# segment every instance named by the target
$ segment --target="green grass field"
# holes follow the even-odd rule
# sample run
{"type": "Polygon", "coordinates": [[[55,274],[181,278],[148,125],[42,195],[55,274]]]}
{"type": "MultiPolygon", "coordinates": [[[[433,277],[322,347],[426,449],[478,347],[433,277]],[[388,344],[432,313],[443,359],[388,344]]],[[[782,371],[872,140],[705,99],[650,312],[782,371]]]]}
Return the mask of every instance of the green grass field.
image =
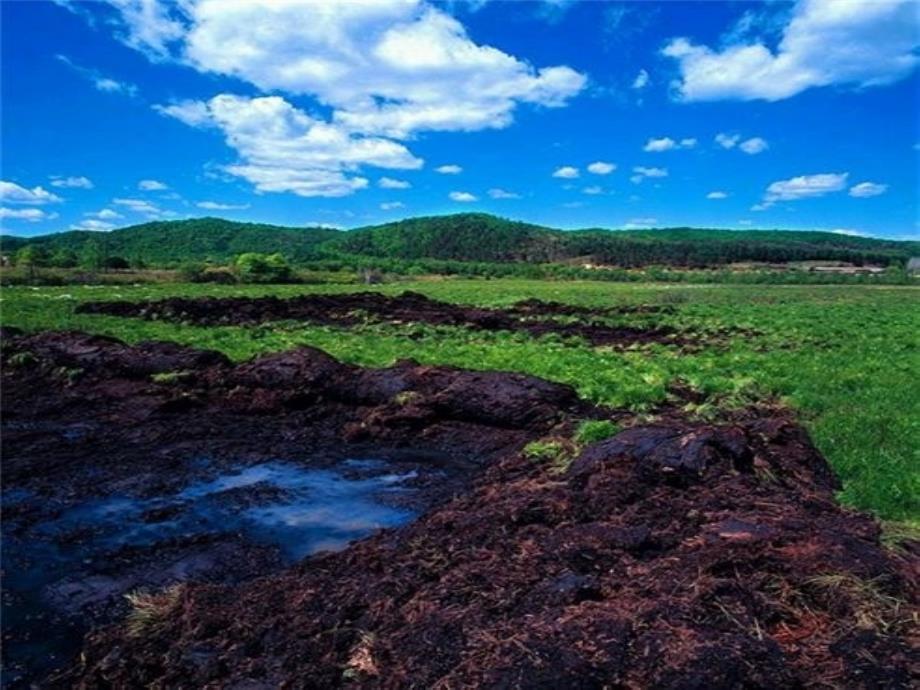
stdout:
{"type": "Polygon", "coordinates": [[[590,347],[580,340],[470,331],[460,328],[367,325],[346,330],[284,322],[257,327],[203,327],[72,313],[78,301],[100,299],[147,299],[174,296],[278,295],[362,290],[362,286],[244,286],[174,285],[38,288],[3,288],[1,322],[29,330],[69,328],[107,334],[132,342],[145,339],[165,339],[222,351],[237,360],[302,344],[317,346],[344,360],[364,365],[385,365],[409,356],[422,362],[525,372],[574,385],[584,397],[602,403],[644,411],[666,399],[668,385],[679,380],[707,393],[710,400],[695,412],[710,415],[718,406],[734,406],[772,395],[793,407],[844,482],[841,500],[858,508],[872,510],[882,518],[917,525],[920,520],[920,364],[920,288],[847,286],[702,286],[506,280],[482,281],[405,282],[382,286],[378,290],[392,294],[411,289],[441,300],[499,306],[532,297],[589,306],[669,303],[677,308],[674,314],[616,317],[613,322],[636,325],[668,324],[704,334],[726,327],[758,330],[760,336],[739,335],[690,353],[667,346],[643,346],[623,351],[590,347]]]}

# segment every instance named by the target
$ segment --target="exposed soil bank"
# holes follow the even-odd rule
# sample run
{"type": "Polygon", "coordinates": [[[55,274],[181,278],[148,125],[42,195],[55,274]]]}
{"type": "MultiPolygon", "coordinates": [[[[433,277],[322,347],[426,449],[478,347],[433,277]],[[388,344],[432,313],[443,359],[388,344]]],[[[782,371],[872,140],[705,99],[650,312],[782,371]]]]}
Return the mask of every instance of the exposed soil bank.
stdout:
{"type": "Polygon", "coordinates": [[[156,599],[141,631],[114,624],[88,636],[81,660],[53,684],[89,688],[168,687],[671,688],[908,687],[919,669],[910,634],[916,631],[918,550],[894,553],[880,546],[878,527],[870,518],[837,506],[835,478],[802,429],[781,411],[751,410],[727,424],[705,425],[670,415],[586,447],[563,470],[522,456],[522,443],[538,437],[567,435],[573,418],[599,413],[579,402],[571,389],[529,377],[404,364],[375,370],[347,366],[307,347],[234,366],[218,355],[165,344],[127,345],[78,333],[4,337],[3,402],[5,487],[49,497],[88,496],[125,481],[138,496],[173,493],[200,479],[190,459],[201,449],[214,459],[302,458],[313,467],[336,462],[344,438],[352,449],[413,449],[415,468],[435,463],[448,477],[419,491],[419,520],[284,570],[242,558],[269,575],[256,581],[187,584],[156,599]],[[168,381],[151,373],[189,371],[168,381]]]}
{"type": "Polygon", "coordinates": [[[178,581],[237,582],[275,570],[324,545],[338,547],[375,527],[400,523],[464,488],[475,471],[583,407],[570,388],[519,375],[480,373],[405,363],[374,371],[345,365],[309,347],[235,366],[219,353],[197,351],[166,343],[147,343],[132,347],[112,339],[73,333],[45,333],[25,337],[7,329],[3,334],[2,398],[4,625],[5,685],[22,685],[74,657],[86,627],[126,614],[125,593],[144,587],[159,589],[178,581]]]}
{"type": "Polygon", "coordinates": [[[537,336],[551,334],[582,337],[593,345],[627,345],[650,342],[683,345],[694,343],[694,339],[667,327],[645,328],[607,325],[597,319],[621,314],[668,312],[668,306],[620,307],[594,309],[532,299],[501,309],[484,308],[438,301],[418,293],[407,291],[395,297],[369,292],[328,295],[308,295],[286,299],[272,298],[175,298],[143,302],[84,302],[77,307],[78,312],[150,319],[162,319],[204,325],[244,325],[283,320],[299,320],[319,324],[345,327],[368,322],[396,324],[413,323],[459,326],[477,330],[522,332],[537,336]],[[557,317],[569,317],[561,322],[557,317]]]}

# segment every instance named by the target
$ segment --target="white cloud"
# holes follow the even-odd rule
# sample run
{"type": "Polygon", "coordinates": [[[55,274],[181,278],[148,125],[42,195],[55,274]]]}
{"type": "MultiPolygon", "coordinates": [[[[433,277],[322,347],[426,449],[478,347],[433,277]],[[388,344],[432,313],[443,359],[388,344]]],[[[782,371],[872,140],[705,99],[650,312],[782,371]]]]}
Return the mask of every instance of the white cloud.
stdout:
{"type": "Polygon", "coordinates": [[[638,218],[633,218],[628,220],[624,227],[628,229],[640,229],[652,227],[658,224],[658,219],[654,217],[642,217],[638,218]]]}
{"type": "Polygon", "coordinates": [[[168,189],[168,185],[160,181],[149,179],[139,181],[138,185],[138,189],[145,191],[160,191],[168,189]]]}
{"type": "Polygon", "coordinates": [[[49,213],[41,209],[32,208],[16,209],[0,207],[0,219],[7,219],[24,220],[28,222],[37,222],[56,218],[59,215],[55,213],[49,213]]]}
{"type": "Polygon", "coordinates": [[[66,56],[61,54],[54,56],[61,62],[65,64],[83,77],[92,82],[97,90],[110,93],[120,93],[132,97],[137,96],[138,88],[136,85],[127,82],[123,82],[103,75],[97,70],[81,66],[76,63],[66,56]]]}
{"type": "Polygon", "coordinates": [[[244,210],[250,208],[250,204],[232,204],[210,201],[202,201],[196,203],[196,207],[207,210],[244,210]]]}
{"type": "Polygon", "coordinates": [[[453,164],[448,164],[446,165],[442,165],[435,168],[435,172],[442,174],[459,174],[464,170],[461,166],[453,164]]]}
{"type": "MultiPolygon", "coordinates": [[[[587,77],[564,65],[537,68],[495,48],[477,44],[469,38],[463,25],[447,12],[419,0],[382,0],[375,2],[318,3],[311,0],[228,2],[221,0],[185,0],[174,4],[157,0],[110,0],[120,12],[124,41],[158,59],[176,59],[204,73],[226,75],[246,81],[265,91],[311,96],[330,110],[329,121],[314,119],[315,127],[322,126],[342,137],[361,136],[365,147],[398,146],[387,139],[408,139],[424,131],[471,131],[509,126],[519,105],[562,107],[586,85],[587,77]]],[[[367,184],[363,178],[345,176],[340,168],[309,169],[301,176],[297,165],[284,166],[279,159],[268,166],[237,166],[234,173],[246,177],[262,191],[289,191],[306,196],[341,196],[367,184]]],[[[161,112],[196,127],[213,124],[213,102],[209,112],[202,103],[185,101],[156,107],[161,112]]],[[[276,111],[267,126],[284,129],[286,115],[276,111]]],[[[346,157],[345,165],[351,173],[365,162],[346,157]]],[[[408,159],[417,160],[403,147],[400,152],[408,159]]]]}
{"type": "Polygon", "coordinates": [[[84,176],[73,176],[67,177],[53,176],[50,182],[51,186],[62,188],[69,188],[92,189],[94,186],[91,180],[84,176]]]}
{"type": "Polygon", "coordinates": [[[189,100],[184,100],[165,105],[158,104],[153,106],[154,110],[162,114],[176,119],[192,127],[205,127],[213,125],[213,122],[208,104],[204,102],[189,100]]]}
{"type": "Polygon", "coordinates": [[[752,225],[752,221],[748,219],[743,219],[738,221],[738,224],[742,226],[750,226],[752,225]]]}
{"type": "Polygon", "coordinates": [[[0,201],[5,203],[29,205],[40,205],[61,202],[61,198],[39,186],[29,189],[12,182],[0,180],[0,201]]]}
{"type": "Polygon", "coordinates": [[[649,73],[645,69],[641,69],[635,78],[632,84],[632,88],[635,89],[640,90],[646,87],[649,83],[649,73]]]}
{"type": "Polygon", "coordinates": [[[650,138],[642,149],[647,152],[661,152],[683,148],[694,148],[698,141],[694,138],[684,138],[678,141],[669,137],[657,138],[650,138]]]}
{"type": "Polygon", "coordinates": [[[473,202],[479,200],[476,196],[470,193],[461,191],[452,191],[449,195],[450,199],[456,202],[473,202]]]}
{"type": "Polygon", "coordinates": [[[383,177],[378,180],[378,187],[386,189],[407,189],[411,187],[411,185],[408,181],[400,180],[388,177],[383,177]]]}
{"type": "MultiPolygon", "coordinates": [[[[409,139],[424,131],[471,131],[509,126],[519,105],[560,107],[584,88],[587,77],[565,66],[536,67],[492,47],[477,44],[469,38],[463,25],[447,12],[419,0],[382,0],[375,2],[320,3],[309,0],[227,2],[223,0],[184,0],[175,4],[155,0],[110,0],[120,12],[124,41],[157,59],[169,58],[188,64],[201,72],[236,77],[266,91],[310,96],[329,109],[328,121],[295,109],[280,96],[245,99],[224,94],[221,98],[261,102],[262,139],[282,143],[272,132],[290,129],[293,115],[280,107],[268,107],[269,99],[277,99],[311,124],[299,123],[297,135],[317,130],[308,143],[300,136],[298,161],[285,164],[283,151],[266,163],[248,160],[236,141],[241,135],[215,114],[216,102],[183,101],[155,106],[159,112],[196,127],[217,126],[245,160],[225,169],[252,182],[259,191],[286,191],[305,196],[343,196],[368,185],[365,178],[355,175],[363,165],[380,165],[381,156],[391,162],[380,167],[404,168],[421,166],[421,161],[392,139],[409,139]],[[303,162],[304,147],[312,149],[343,150],[341,165],[316,165],[315,155],[303,162]]],[[[256,132],[250,129],[245,138],[255,140],[256,132]]]]}
{"type": "Polygon", "coordinates": [[[768,149],[769,147],[768,143],[763,139],[759,137],[755,137],[746,140],[739,144],[738,148],[745,153],[752,155],[760,153],[768,149]]]}
{"type": "Polygon", "coordinates": [[[177,13],[181,3],[172,4],[155,0],[108,0],[120,13],[122,22],[118,36],[125,44],[142,52],[153,60],[165,60],[171,57],[170,47],[184,36],[186,28],[177,13]]]}
{"type": "Polygon", "coordinates": [[[139,213],[153,217],[165,215],[164,211],[155,205],[143,199],[123,198],[115,198],[111,202],[116,205],[122,206],[135,213],[139,213]]]}
{"type": "Polygon", "coordinates": [[[668,170],[664,168],[637,166],[633,168],[634,175],[629,178],[635,184],[639,184],[646,178],[660,178],[668,176],[668,170]]]}
{"type": "Polygon", "coordinates": [[[69,229],[74,230],[101,231],[107,231],[117,227],[112,223],[100,220],[92,219],[84,219],[78,223],[72,224],[69,229]]]}
{"type": "Polygon", "coordinates": [[[325,196],[334,197],[345,196],[368,186],[367,178],[353,174],[362,165],[393,169],[418,169],[424,162],[413,156],[402,144],[380,137],[365,137],[349,133],[341,127],[312,117],[278,96],[251,98],[222,94],[201,105],[207,112],[207,118],[203,118],[201,108],[191,108],[187,102],[177,114],[163,107],[160,112],[183,119],[192,111],[197,126],[214,126],[224,134],[227,144],[238,152],[240,161],[222,167],[222,171],[249,180],[259,192],[290,192],[303,197],[325,196]]]}
{"type": "Polygon", "coordinates": [[[752,207],[752,210],[759,211],[765,210],[778,201],[789,201],[819,197],[831,193],[843,190],[847,183],[848,173],[825,173],[821,174],[800,176],[785,180],[774,182],[768,186],[762,202],[752,207]]]}
{"type": "Polygon", "coordinates": [[[723,191],[712,191],[706,195],[706,198],[712,200],[719,200],[724,199],[728,197],[727,193],[723,191]]]}
{"type": "Polygon", "coordinates": [[[380,204],[380,208],[385,211],[390,210],[398,209],[404,207],[404,203],[397,201],[392,202],[385,202],[380,204]]]}
{"type": "Polygon", "coordinates": [[[589,195],[599,195],[604,194],[603,188],[597,185],[594,185],[583,188],[582,191],[583,193],[589,195]]]}
{"type": "Polygon", "coordinates": [[[694,44],[687,38],[677,38],[666,46],[662,53],[678,61],[682,79],[675,85],[681,100],[694,101],[733,99],[746,100],[761,99],[773,101],[790,97],[810,88],[837,84],[867,87],[892,83],[909,75],[920,59],[917,54],[916,5],[913,0],[887,0],[883,2],[858,2],[815,0],[801,0],[793,10],[791,19],[784,29],[775,54],[763,41],[730,43],[720,50],[694,44]]]}
{"type": "Polygon", "coordinates": [[[649,152],[661,152],[673,149],[677,147],[677,142],[668,137],[658,139],[650,138],[643,148],[644,151],[649,152]]]}
{"type": "Polygon", "coordinates": [[[358,132],[403,138],[422,130],[473,130],[508,126],[519,102],[558,108],[583,88],[587,78],[566,66],[537,69],[495,48],[474,43],[459,20],[425,2],[392,0],[376,2],[320,3],[307,1],[227,3],[223,0],[192,0],[179,5],[186,13],[189,24],[184,37],[182,59],[199,70],[241,78],[268,92],[275,90],[312,95],[335,110],[333,119],[358,132]]]}
{"type": "Polygon", "coordinates": [[[343,228],[343,226],[338,224],[321,221],[309,221],[304,224],[304,227],[329,229],[338,230],[343,228]]]}
{"type": "Polygon", "coordinates": [[[563,166],[558,168],[553,172],[552,176],[556,178],[571,179],[579,177],[579,170],[572,166],[563,166]]]}
{"type": "Polygon", "coordinates": [[[499,188],[493,188],[488,190],[488,194],[491,198],[496,199],[517,199],[521,198],[519,194],[512,192],[499,188]]]}
{"type": "Polygon", "coordinates": [[[741,138],[740,135],[731,135],[724,133],[720,133],[715,136],[715,142],[726,149],[734,148],[739,142],[741,138]]]}
{"type": "Polygon", "coordinates": [[[84,214],[84,215],[100,219],[107,220],[122,218],[122,214],[118,213],[111,209],[106,208],[96,212],[89,212],[84,214]]]}
{"type": "Polygon", "coordinates": [[[868,235],[864,232],[859,230],[843,228],[839,228],[830,230],[831,233],[841,235],[861,237],[867,237],[868,235]]]}
{"type": "Polygon", "coordinates": [[[598,175],[606,175],[611,173],[617,168],[616,164],[601,161],[597,161],[588,165],[587,168],[588,172],[598,175]]]}
{"type": "Polygon", "coordinates": [[[888,189],[888,185],[871,182],[864,182],[855,185],[849,189],[849,196],[860,198],[865,198],[877,196],[885,193],[888,189]]]}

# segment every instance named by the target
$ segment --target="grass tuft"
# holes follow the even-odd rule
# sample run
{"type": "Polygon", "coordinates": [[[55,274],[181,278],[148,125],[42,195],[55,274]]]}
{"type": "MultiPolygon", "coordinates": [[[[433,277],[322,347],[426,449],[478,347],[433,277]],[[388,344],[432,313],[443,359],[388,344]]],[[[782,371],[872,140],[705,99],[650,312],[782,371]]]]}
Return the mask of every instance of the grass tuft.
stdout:
{"type": "Polygon", "coordinates": [[[621,427],[615,423],[609,420],[584,420],[578,427],[574,435],[573,440],[580,445],[587,445],[605,440],[615,435],[621,431],[621,427]]]}
{"type": "Polygon", "coordinates": [[[184,584],[177,584],[155,593],[144,590],[140,590],[126,594],[125,598],[132,607],[126,619],[126,627],[129,637],[140,637],[154,633],[161,629],[178,606],[181,595],[184,590],[184,584]]]}

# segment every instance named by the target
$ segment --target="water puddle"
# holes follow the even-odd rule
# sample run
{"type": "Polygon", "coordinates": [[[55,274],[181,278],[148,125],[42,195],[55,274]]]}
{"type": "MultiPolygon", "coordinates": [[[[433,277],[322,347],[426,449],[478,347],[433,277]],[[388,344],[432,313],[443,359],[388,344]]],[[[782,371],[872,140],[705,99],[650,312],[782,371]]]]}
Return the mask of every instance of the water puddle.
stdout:
{"type": "Polygon", "coordinates": [[[3,504],[13,512],[3,525],[4,629],[16,631],[6,638],[4,687],[13,687],[56,667],[76,653],[86,628],[124,607],[123,594],[142,587],[156,589],[186,579],[233,581],[259,575],[322,550],[336,550],[377,530],[406,523],[417,515],[412,499],[418,477],[416,469],[371,459],[346,460],[329,469],[312,469],[280,460],[226,470],[205,464],[194,480],[176,493],[149,498],[115,495],[57,507],[50,501],[15,488],[3,493],[3,504]]]}

